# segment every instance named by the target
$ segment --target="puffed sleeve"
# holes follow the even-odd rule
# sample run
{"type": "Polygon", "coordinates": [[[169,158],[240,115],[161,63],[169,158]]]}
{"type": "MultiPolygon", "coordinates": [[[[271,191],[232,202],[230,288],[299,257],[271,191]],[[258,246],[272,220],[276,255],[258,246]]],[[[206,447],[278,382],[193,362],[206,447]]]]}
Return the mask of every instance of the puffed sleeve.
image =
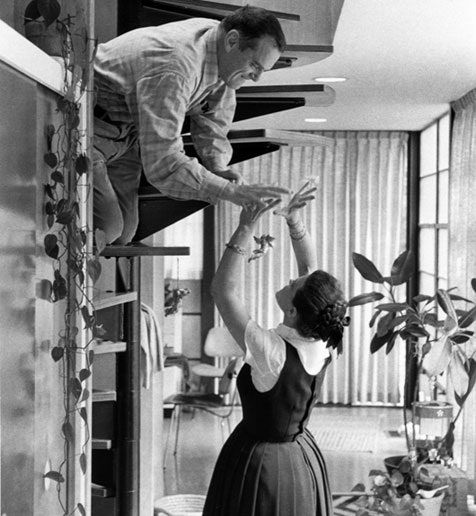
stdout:
{"type": "Polygon", "coordinates": [[[278,379],[285,362],[286,356],[286,346],[284,340],[273,330],[268,330],[261,327],[255,321],[250,320],[246,326],[245,335],[245,341],[246,349],[245,362],[251,366],[251,372],[253,383],[258,391],[263,392],[269,390],[274,386],[278,379]]]}

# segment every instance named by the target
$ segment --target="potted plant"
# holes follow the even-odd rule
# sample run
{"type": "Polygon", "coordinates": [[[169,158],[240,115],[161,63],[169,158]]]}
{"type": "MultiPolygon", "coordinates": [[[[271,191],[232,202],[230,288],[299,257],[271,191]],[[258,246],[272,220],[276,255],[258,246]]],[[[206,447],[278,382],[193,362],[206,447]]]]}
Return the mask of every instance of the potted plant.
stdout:
{"type": "MultiPolygon", "coordinates": [[[[454,428],[465,402],[473,388],[476,381],[476,361],[468,345],[473,338],[474,332],[468,329],[476,319],[476,308],[473,301],[464,298],[455,294],[453,288],[447,290],[441,289],[429,294],[419,294],[408,302],[396,299],[396,287],[407,283],[414,270],[414,260],[411,251],[405,251],[394,261],[390,274],[386,276],[382,275],[374,264],[362,254],[353,253],[353,264],[364,279],[383,287],[384,293],[377,291],[356,295],[349,302],[349,306],[356,306],[378,301],[369,325],[377,328],[370,344],[370,353],[375,353],[384,347],[387,354],[391,352],[398,339],[408,342],[410,351],[407,355],[405,381],[406,387],[409,383],[411,361],[416,360],[417,378],[413,392],[413,400],[410,427],[412,431],[408,433],[407,412],[404,408],[404,417],[408,449],[416,449],[415,423],[418,407],[419,378],[423,374],[433,378],[447,371],[453,386],[455,402],[458,406],[457,414],[451,419],[447,433],[438,445],[442,451],[444,446],[446,452],[451,456],[454,440],[454,428]],[[455,305],[462,302],[473,305],[469,310],[459,308],[455,305]]],[[[476,291],[476,277],[471,280],[472,289],[476,291]]]]}
{"type": "Polygon", "coordinates": [[[63,22],[59,19],[61,8],[57,0],[32,0],[27,6],[24,13],[25,34],[26,38],[37,46],[46,53],[52,56],[57,56],[62,57],[67,47],[66,43],[70,35],[68,23],[63,22]]]}
{"type": "Polygon", "coordinates": [[[181,305],[181,301],[186,295],[190,294],[190,288],[172,288],[170,283],[166,283],[164,290],[164,309],[165,316],[169,316],[177,313],[181,305]]]}
{"type": "MultiPolygon", "coordinates": [[[[406,285],[414,271],[414,260],[411,252],[406,251],[394,260],[389,276],[384,276],[371,261],[361,254],[353,253],[353,263],[363,278],[382,288],[355,296],[348,302],[351,307],[376,302],[375,311],[369,322],[370,327],[376,329],[369,346],[372,354],[384,348],[386,353],[390,353],[399,340],[407,343],[405,386],[406,393],[415,369],[412,365],[416,362],[416,381],[413,389],[409,425],[407,407],[402,408],[408,456],[389,457],[385,462],[389,474],[400,472],[407,480],[398,487],[411,497],[415,495],[410,486],[418,486],[421,479],[416,476],[417,470],[424,462],[440,458],[444,461],[452,460],[455,424],[476,381],[476,361],[470,347],[474,332],[468,329],[476,319],[476,308],[473,302],[454,293],[454,289],[438,289],[434,292],[415,296],[410,301],[397,299],[397,287],[406,285]],[[434,379],[446,371],[453,387],[455,401],[458,407],[456,413],[449,418],[446,410],[448,404],[433,400],[425,403],[418,400],[420,378],[424,375],[434,379]],[[435,416],[446,416],[448,420],[444,434],[438,439],[427,441],[418,440],[416,435],[417,421],[421,420],[423,411],[435,409],[435,416]],[[473,305],[468,309],[457,308],[460,303],[473,305]]],[[[476,278],[470,282],[476,292],[476,278]]]]}
{"type": "Polygon", "coordinates": [[[370,491],[365,491],[364,484],[359,484],[352,489],[357,492],[366,492],[356,502],[359,508],[356,514],[358,516],[386,515],[399,516],[439,516],[444,491],[449,486],[444,484],[444,480],[436,475],[432,475],[423,467],[412,464],[408,458],[401,464],[399,469],[392,472],[373,470],[369,472],[370,486],[370,491]]]}

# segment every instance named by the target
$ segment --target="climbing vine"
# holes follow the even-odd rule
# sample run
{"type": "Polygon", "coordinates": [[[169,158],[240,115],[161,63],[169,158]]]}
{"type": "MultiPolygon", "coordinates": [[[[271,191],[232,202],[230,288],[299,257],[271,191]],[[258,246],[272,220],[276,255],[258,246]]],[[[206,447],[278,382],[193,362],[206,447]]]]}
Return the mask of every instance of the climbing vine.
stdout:
{"type": "Polygon", "coordinates": [[[44,240],[45,253],[52,261],[52,277],[42,280],[42,296],[53,303],[62,301],[64,305],[62,327],[51,351],[51,358],[58,364],[63,386],[63,403],[64,411],[61,424],[61,433],[64,443],[62,460],[43,476],[55,481],[59,502],[64,516],[75,513],[86,515],[85,505],[77,501],[71,509],[62,492],[66,474],[71,467],[71,460],[76,461],[84,475],[87,470],[87,447],[91,438],[88,422],[87,401],[91,394],[87,387],[94,356],[92,345],[95,339],[103,334],[102,328],[97,324],[92,299],[89,294],[89,277],[94,285],[101,273],[99,256],[105,245],[103,235],[98,231],[95,236],[95,250],[90,252],[91,228],[82,222],[81,207],[89,193],[87,177],[91,170],[86,137],[80,126],[81,103],[85,100],[96,43],[89,37],[82,4],[76,3],[76,13],[59,20],[60,6],[56,0],[34,0],[27,8],[25,15],[29,14],[29,19],[36,16],[35,21],[42,15],[49,27],[56,20],[64,72],[63,78],[64,94],[57,99],[56,110],[60,118],[57,125],[50,124],[45,128],[46,146],[44,161],[48,167],[48,180],[43,184],[45,194],[44,211],[48,230],[44,240]],[[81,433],[82,443],[74,430],[78,428],[76,421],[81,421],[85,431],[81,433]]]}

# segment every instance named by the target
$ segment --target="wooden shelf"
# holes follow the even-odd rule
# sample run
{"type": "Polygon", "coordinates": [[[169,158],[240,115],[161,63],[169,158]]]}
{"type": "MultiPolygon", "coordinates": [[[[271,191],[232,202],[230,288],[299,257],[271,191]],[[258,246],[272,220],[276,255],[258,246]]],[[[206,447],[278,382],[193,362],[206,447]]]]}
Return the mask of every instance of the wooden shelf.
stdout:
{"type": "Polygon", "coordinates": [[[125,342],[101,341],[103,342],[95,342],[93,349],[95,355],[98,355],[112,353],[118,353],[125,352],[127,348],[127,343],[125,342]]]}
{"type": "Polygon", "coordinates": [[[98,296],[93,298],[93,304],[96,311],[118,305],[138,300],[137,299],[137,294],[134,290],[130,292],[121,293],[107,292],[101,292],[98,296]]]}
{"type": "Polygon", "coordinates": [[[114,495],[114,489],[99,485],[100,484],[91,483],[91,493],[93,497],[108,498],[113,497],[114,495]]]}
{"type": "Polygon", "coordinates": [[[156,247],[134,244],[136,245],[124,245],[126,246],[114,245],[108,246],[101,252],[101,256],[106,257],[124,257],[147,256],[186,256],[190,255],[190,247],[156,247]]]}
{"type": "Polygon", "coordinates": [[[116,391],[93,390],[92,397],[92,401],[94,402],[98,402],[117,401],[117,395],[116,391]]]}
{"type": "Polygon", "coordinates": [[[102,439],[92,438],[92,449],[96,449],[107,450],[112,449],[112,440],[108,439],[102,439]]]}

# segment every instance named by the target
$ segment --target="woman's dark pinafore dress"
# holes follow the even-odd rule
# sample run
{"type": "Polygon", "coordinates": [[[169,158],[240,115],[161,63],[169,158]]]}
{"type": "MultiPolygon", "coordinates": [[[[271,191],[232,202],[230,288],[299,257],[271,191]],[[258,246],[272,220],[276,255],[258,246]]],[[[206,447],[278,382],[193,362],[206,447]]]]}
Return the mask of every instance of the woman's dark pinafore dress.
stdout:
{"type": "Polygon", "coordinates": [[[333,514],[331,497],[326,468],[323,457],[313,437],[306,428],[308,420],[323,381],[326,367],[316,376],[308,374],[303,367],[296,349],[286,341],[286,361],[277,382],[271,390],[261,393],[256,390],[252,382],[250,365],[245,364],[239,374],[237,382],[243,409],[243,419],[232,433],[224,445],[215,466],[208,492],[203,515],[208,516],[329,516],[333,514]]]}

